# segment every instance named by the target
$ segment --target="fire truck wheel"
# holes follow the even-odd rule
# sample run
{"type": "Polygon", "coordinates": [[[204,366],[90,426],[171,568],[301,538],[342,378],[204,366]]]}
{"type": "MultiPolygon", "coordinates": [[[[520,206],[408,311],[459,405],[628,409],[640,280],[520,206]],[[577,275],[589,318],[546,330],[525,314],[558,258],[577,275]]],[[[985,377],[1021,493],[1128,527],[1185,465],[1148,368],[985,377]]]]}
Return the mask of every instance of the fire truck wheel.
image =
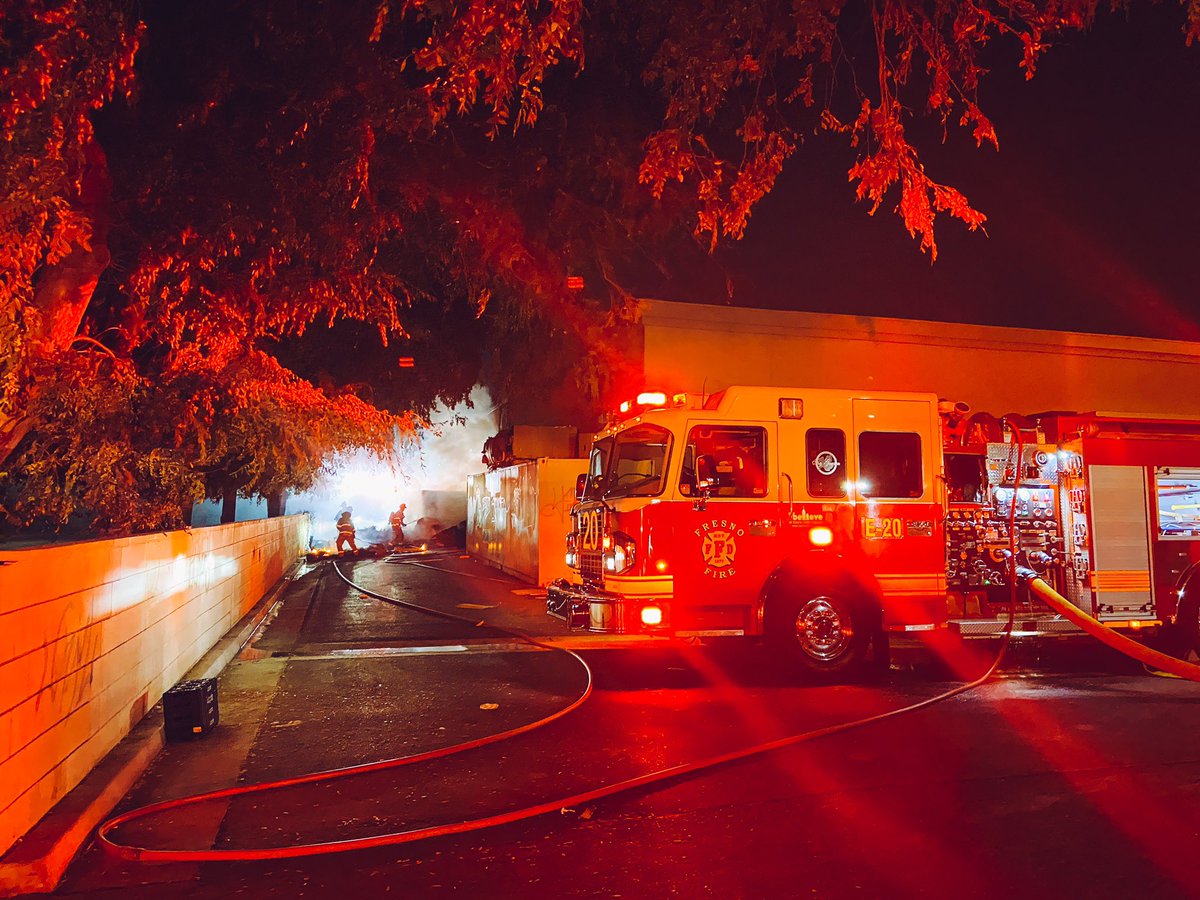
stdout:
{"type": "Polygon", "coordinates": [[[877,616],[871,616],[868,604],[845,592],[832,590],[793,591],[776,603],[773,615],[768,609],[768,638],[787,659],[809,673],[825,677],[844,676],[863,673],[866,669],[867,655],[873,636],[878,629],[877,616]]]}

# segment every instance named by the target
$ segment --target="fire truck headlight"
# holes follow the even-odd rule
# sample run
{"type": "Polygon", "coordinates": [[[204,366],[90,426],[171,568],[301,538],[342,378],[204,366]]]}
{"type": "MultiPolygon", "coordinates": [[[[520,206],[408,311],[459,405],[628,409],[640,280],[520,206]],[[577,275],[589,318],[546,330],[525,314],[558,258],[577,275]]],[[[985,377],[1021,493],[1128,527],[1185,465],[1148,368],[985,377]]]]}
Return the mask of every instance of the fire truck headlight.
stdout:
{"type": "Polygon", "coordinates": [[[654,605],[646,605],[641,610],[641,620],[644,625],[651,626],[661,625],[663,618],[662,608],[654,605]]]}
{"type": "Polygon", "coordinates": [[[565,564],[569,567],[574,569],[577,565],[577,553],[570,551],[565,554],[565,564]]]}
{"type": "Polygon", "coordinates": [[[822,547],[829,546],[833,540],[833,534],[831,529],[825,526],[816,526],[809,530],[809,540],[815,546],[822,547]]]}

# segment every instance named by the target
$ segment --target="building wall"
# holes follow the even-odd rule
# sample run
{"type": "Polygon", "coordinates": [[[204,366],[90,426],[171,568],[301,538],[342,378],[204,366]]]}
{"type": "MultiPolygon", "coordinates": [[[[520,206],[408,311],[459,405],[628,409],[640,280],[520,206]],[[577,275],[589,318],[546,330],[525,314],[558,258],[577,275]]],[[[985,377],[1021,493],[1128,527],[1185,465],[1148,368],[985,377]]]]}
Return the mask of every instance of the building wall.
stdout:
{"type": "Polygon", "coordinates": [[[5,851],[81,780],[159,700],[269,589],[307,546],[310,519],[305,515],[206,528],[14,551],[0,551],[0,853],[5,851]]]}
{"type": "Polygon", "coordinates": [[[1200,343],[883,318],[737,308],[648,300],[643,309],[645,387],[711,393],[733,384],[930,392],[997,415],[1062,410],[1200,416],[1200,343]]]}
{"type": "Polygon", "coordinates": [[[532,583],[542,585],[569,574],[564,560],[566,535],[570,529],[570,509],[574,502],[574,487],[577,476],[586,470],[587,459],[538,459],[468,477],[467,551],[473,556],[532,583]]]}

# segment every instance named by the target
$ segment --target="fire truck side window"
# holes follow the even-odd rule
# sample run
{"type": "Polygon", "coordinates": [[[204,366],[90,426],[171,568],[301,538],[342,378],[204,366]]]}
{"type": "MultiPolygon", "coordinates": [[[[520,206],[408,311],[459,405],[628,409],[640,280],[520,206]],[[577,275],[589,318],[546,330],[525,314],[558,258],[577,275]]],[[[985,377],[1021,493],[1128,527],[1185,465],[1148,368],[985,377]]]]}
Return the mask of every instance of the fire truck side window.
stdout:
{"type": "Polygon", "coordinates": [[[1158,535],[1160,539],[1181,540],[1194,540],[1200,536],[1200,469],[1158,468],[1155,474],[1155,480],[1157,499],[1158,535]]]}
{"type": "Polygon", "coordinates": [[[598,495],[610,459],[614,442],[612,438],[608,438],[596,442],[589,456],[588,479],[584,494],[585,499],[598,495]]]}
{"type": "Polygon", "coordinates": [[[811,497],[845,497],[845,483],[847,476],[844,468],[845,454],[845,433],[839,429],[812,428],[806,432],[807,476],[807,488],[811,497]]]}
{"type": "Polygon", "coordinates": [[[923,492],[923,479],[920,436],[916,433],[862,432],[859,436],[859,476],[862,494],[869,497],[896,498],[919,498],[923,492]]]}
{"type": "Polygon", "coordinates": [[[717,482],[710,491],[711,497],[764,497],[767,492],[766,432],[762,427],[701,425],[691,429],[685,451],[679,491],[685,495],[691,493],[694,482],[694,460],[700,456],[710,456],[715,464],[717,482]]]}

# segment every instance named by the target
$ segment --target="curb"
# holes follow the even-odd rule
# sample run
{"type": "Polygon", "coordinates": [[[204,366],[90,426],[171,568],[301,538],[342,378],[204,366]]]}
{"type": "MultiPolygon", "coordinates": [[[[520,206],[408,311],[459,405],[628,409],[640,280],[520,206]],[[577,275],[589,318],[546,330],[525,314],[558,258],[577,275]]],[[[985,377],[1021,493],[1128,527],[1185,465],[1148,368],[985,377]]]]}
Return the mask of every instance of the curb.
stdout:
{"type": "Polygon", "coordinates": [[[303,565],[302,561],[296,561],[285,572],[279,580],[258,603],[197,662],[181,680],[217,677],[248,643],[257,631],[282,602],[284,591],[295,579],[296,572],[303,565]]]}
{"type": "MultiPolygon", "coordinates": [[[[0,859],[0,898],[30,893],[48,893],[56,888],[67,868],[98,826],[124,797],[162,749],[164,743],[160,703],[133,728],[70,793],[64,797],[0,859]]],[[[234,659],[270,614],[282,601],[285,590],[293,581],[301,562],[295,562],[266,595],[189,670],[184,679],[215,677],[234,659]]]]}
{"type": "Polygon", "coordinates": [[[146,716],[97,766],[80,784],[54,806],[0,861],[0,898],[29,893],[46,893],[54,890],[66,869],[97,826],[125,795],[162,749],[164,744],[160,714],[146,716]]]}

